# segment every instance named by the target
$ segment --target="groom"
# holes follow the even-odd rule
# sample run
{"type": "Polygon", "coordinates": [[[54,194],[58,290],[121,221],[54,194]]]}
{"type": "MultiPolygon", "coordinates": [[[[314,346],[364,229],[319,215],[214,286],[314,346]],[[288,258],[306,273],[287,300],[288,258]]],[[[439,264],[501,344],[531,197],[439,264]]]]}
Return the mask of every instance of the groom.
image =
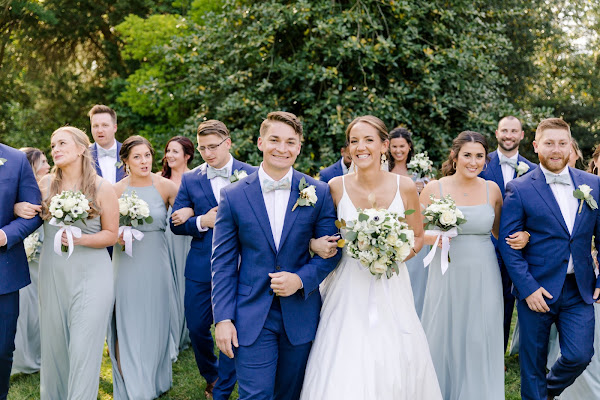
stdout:
{"type": "Polygon", "coordinates": [[[593,302],[600,298],[600,279],[596,279],[591,251],[591,242],[594,235],[596,248],[600,246],[600,213],[597,207],[600,191],[600,177],[567,167],[571,148],[571,137],[569,125],[561,119],[551,118],[542,121],[538,126],[533,144],[541,166],[520,179],[507,183],[499,236],[503,238],[518,231],[528,231],[531,235],[529,243],[523,250],[514,250],[503,240],[499,241],[500,251],[514,285],[513,291],[518,300],[517,304],[520,332],[521,392],[523,400],[541,400],[552,399],[573,383],[591,361],[594,341],[594,315],[593,302]],[[555,322],[560,338],[561,355],[546,376],[545,369],[550,328],[555,322]],[[592,192],[581,201],[574,197],[576,190],[579,195],[587,193],[589,187],[592,192]]]}
{"type": "Polygon", "coordinates": [[[13,212],[14,205],[19,202],[27,202],[40,205],[41,195],[31,167],[24,153],[0,143],[0,209],[0,400],[6,399],[8,393],[10,376],[19,308],[19,290],[30,283],[28,264],[22,241],[40,226],[42,221],[38,215],[28,220],[16,217],[13,212]]]}
{"type": "Polygon", "coordinates": [[[328,185],[296,171],[292,167],[301,149],[302,125],[294,114],[279,111],[270,113],[261,125],[258,147],[263,152],[263,161],[258,171],[239,182],[222,190],[213,239],[212,277],[213,289],[213,309],[216,325],[215,334],[218,346],[227,355],[235,359],[239,388],[240,399],[298,399],[301,391],[306,363],[318,324],[321,302],[319,284],[335,267],[342,253],[331,258],[309,257],[309,239],[337,233],[335,225],[336,215],[328,185]],[[315,188],[316,197],[310,196],[294,209],[300,195],[299,185],[302,179],[315,188]]]}

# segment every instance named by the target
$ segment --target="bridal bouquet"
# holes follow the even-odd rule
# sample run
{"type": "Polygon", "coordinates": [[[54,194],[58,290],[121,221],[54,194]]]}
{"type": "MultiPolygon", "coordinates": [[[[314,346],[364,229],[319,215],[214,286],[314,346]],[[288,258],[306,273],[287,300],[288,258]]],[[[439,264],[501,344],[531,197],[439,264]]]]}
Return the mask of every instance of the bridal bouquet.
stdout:
{"type": "Polygon", "coordinates": [[[417,176],[418,179],[422,179],[429,176],[433,173],[433,162],[429,158],[427,152],[422,152],[414,155],[411,160],[407,165],[408,170],[417,176]]]}
{"type": "Polygon", "coordinates": [[[336,222],[337,228],[345,230],[345,239],[340,245],[345,245],[350,256],[358,260],[374,275],[379,279],[383,274],[389,279],[394,273],[399,274],[399,264],[406,259],[414,245],[414,233],[398,213],[382,209],[372,209],[358,210],[358,220],[346,222],[342,220],[336,222]]]}
{"type": "Polygon", "coordinates": [[[72,225],[79,220],[85,223],[90,207],[88,199],[79,191],[63,191],[50,199],[49,212],[52,217],[49,224],[55,226],[60,227],[54,238],[54,250],[59,256],[63,252],[68,252],[68,258],[72,253],[74,248],[73,241],[73,237],[77,238],[81,237],[81,229],[72,225]],[[67,233],[68,246],[61,245],[61,240],[63,231],[67,233]]]}
{"type": "Polygon", "coordinates": [[[23,241],[28,263],[29,262],[36,261],[37,259],[36,257],[39,252],[42,243],[39,239],[40,235],[39,232],[35,232],[25,238],[24,243],[23,241]]]}
{"type": "Polygon", "coordinates": [[[120,237],[122,233],[125,244],[123,248],[127,255],[132,256],[132,249],[133,237],[137,240],[143,240],[144,234],[140,231],[133,228],[145,223],[149,224],[153,222],[153,219],[150,215],[148,203],[137,196],[135,192],[130,193],[132,194],[124,194],[118,199],[120,216],[119,221],[120,226],[118,233],[120,237]]]}
{"type": "Polygon", "coordinates": [[[435,255],[440,238],[442,241],[442,247],[441,264],[442,274],[445,274],[448,267],[450,243],[449,239],[458,236],[458,226],[466,222],[462,212],[457,207],[453,199],[448,195],[442,198],[437,199],[432,195],[430,195],[431,203],[423,212],[425,223],[426,235],[436,236],[436,240],[429,254],[425,257],[424,262],[425,267],[429,265],[435,255]]]}

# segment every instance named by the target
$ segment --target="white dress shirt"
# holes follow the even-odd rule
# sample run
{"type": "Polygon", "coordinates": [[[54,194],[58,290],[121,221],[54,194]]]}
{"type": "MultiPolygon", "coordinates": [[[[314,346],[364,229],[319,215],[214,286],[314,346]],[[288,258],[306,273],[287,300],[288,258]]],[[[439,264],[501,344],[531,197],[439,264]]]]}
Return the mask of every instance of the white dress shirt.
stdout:
{"type": "MultiPolygon", "coordinates": [[[[567,165],[558,175],[567,175],[569,178],[569,185],[553,183],[549,185],[559,206],[564,221],[568,229],[569,233],[572,233],[577,212],[578,206],[578,200],[572,195],[575,188],[569,173],[569,168],[567,165]]],[[[572,255],[570,255],[567,273],[569,274],[574,272],[574,267],[572,255]]],[[[540,167],[544,173],[551,173],[540,164],[540,167]]]]}
{"type": "MultiPolygon", "coordinates": [[[[116,154],[117,144],[116,139],[110,149],[106,149],[114,151],[115,156],[106,156],[98,157],[98,162],[100,169],[102,173],[102,177],[107,180],[112,184],[116,184],[116,167],[117,159],[116,154]]],[[[101,146],[96,143],[97,148],[101,146]]]]}
{"type": "Polygon", "coordinates": [[[341,168],[342,166],[343,175],[349,174],[348,173],[349,169],[348,168],[345,164],[344,162],[344,158],[342,157],[340,160],[341,168]]]}
{"type": "MultiPolygon", "coordinates": [[[[266,193],[263,192],[263,197],[269,219],[275,245],[278,250],[279,248],[287,207],[292,189],[286,190],[276,190],[266,193]]],[[[264,180],[274,181],[264,170],[261,163],[258,173],[259,181],[260,179],[261,191],[263,188],[263,184],[264,180]]],[[[288,178],[291,184],[293,175],[293,170],[291,166],[289,171],[282,179],[288,178]]]]}
{"type": "MultiPolygon", "coordinates": [[[[210,180],[211,187],[215,198],[218,204],[220,201],[220,193],[221,189],[230,184],[229,178],[225,178],[217,176],[210,180]]],[[[233,158],[230,154],[229,160],[226,165],[218,170],[226,170],[228,177],[232,175],[233,158]]],[[[210,228],[202,227],[201,223],[201,219],[199,216],[196,220],[197,229],[201,232],[205,232],[210,228]]],[[[204,168],[208,169],[208,164],[205,164],[204,168]]]]}
{"type": "MultiPolygon", "coordinates": [[[[507,183],[514,179],[515,173],[515,168],[508,164],[502,164],[500,165],[502,172],[503,178],[505,189],[507,184],[507,183]]],[[[517,150],[517,153],[511,157],[505,156],[498,148],[498,157],[500,162],[502,159],[506,159],[515,160],[518,164],[518,158],[519,154],[517,150]]]]}

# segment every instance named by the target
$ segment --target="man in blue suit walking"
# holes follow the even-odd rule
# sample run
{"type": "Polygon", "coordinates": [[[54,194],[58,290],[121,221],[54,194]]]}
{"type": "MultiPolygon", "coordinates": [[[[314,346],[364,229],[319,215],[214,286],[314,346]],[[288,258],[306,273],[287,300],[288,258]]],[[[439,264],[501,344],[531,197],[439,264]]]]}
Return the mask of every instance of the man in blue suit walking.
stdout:
{"type": "Polygon", "coordinates": [[[344,142],[344,145],[340,148],[341,158],[333,164],[323,169],[319,173],[319,179],[324,182],[328,183],[332,179],[335,177],[340,176],[347,174],[352,162],[352,159],[348,150],[348,144],[344,142]]]}
{"type": "Polygon", "coordinates": [[[184,175],[173,209],[171,228],[175,234],[192,236],[191,248],[187,257],[185,273],[186,283],[184,299],[185,315],[198,368],[207,383],[206,396],[214,396],[214,399],[223,400],[228,399],[235,385],[236,379],[234,362],[221,354],[218,363],[214,351],[214,344],[210,328],[213,322],[211,299],[211,264],[213,230],[222,188],[245,175],[253,173],[256,168],[235,159],[230,155],[231,138],[227,127],[221,121],[209,120],[200,124],[197,131],[198,149],[205,163],[184,175]],[[184,211],[193,216],[183,223],[179,225],[184,211]]]}
{"type": "Polygon", "coordinates": [[[90,147],[90,149],[98,175],[106,179],[112,184],[120,181],[126,175],[124,164],[121,162],[119,153],[121,148],[121,143],[115,139],[115,134],[117,130],[117,116],[115,111],[109,107],[104,105],[95,105],[89,112],[92,135],[95,142],[90,147]]]}
{"type": "Polygon", "coordinates": [[[0,208],[0,400],[6,399],[8,393],[10,376],[19,308],[19,290],[30,283],[28,264],[23,244],[23,240],[40,226],[43,220],[38,216],[28,220],[16,217],[13,212],[14,205],[19,202],[27,202],[38,206],[42,200],[39,188],[30,165],[24,153],[0,143],[0,208]]]}
{"type": "Polygon", "coordinates": [[[340,251],[333,258],[309,257],[310,238],[336,234],[336,214],[328,185],[296,171],[292,167],[301,149],[302,125],[294,114],[279,111],[270,113],[261,125],[258,146],[263,153],[263,161],[258,171],[239,182],[222,190],[213,239],[213,308],[216,325],[215,334],[218,346],[227,355],[235,359],[239,387],[240,399],[298,399],[301,391],[307,359],[317,328],[321,304],[319,284],[335,267],[341,255],[340,251]]]}
{"type": "MultiPolygon", "coordinates": [[[[504,198],[506,185],[511,181],[516,178],[526,174],[538,166],[531,162],[519,154],[519,146],[524,137],[524,132],[520,120],[513,116],[508,116],[501,119],[498,124],[498,128],[495,133],[498,144],[497,150],[489,154],[489,162],[480,174],[482,178],[493,181],[498,185],[504,198]]],[[[498,262],[500,268],[503,287],[504,309],[504,349],[506,350],[510,333],[510,329],[515,301],[515,297],[511,294],[512,283],[497,247],[497,241],[492,235],[492,240],[496,247],[498,262]]]]}
{"type": "Polygon", "coordinates": [[[593,302],[598,300],[600,295],[600,279],[596,279],[590,245],[594,236],[596,248],[600,247],[600,213],[598,207],[600,188],[600,177],[567,167],[571,148],[571,137],[569,125],[561,119],[551,118],[542,121],[537,127],[534,148],[539,157],[540,167],[524,177],[510,182],[507,186],[500,227],[500,237],[504,238],[518,231],[528,231],[531,235],[528,245],[522,250],[514,250],[503,240],[499,240],[499,247],[514,286],[513,292],[518,300],[517,304],[520,332],[521,392],[523,400],[547,400],[559,395],[585,370],[593,355],[594,333],[594,317],[593,302]],[[561,356],[546,375],[547,350],[550,328],[554,322],[559,332],[561,356]]]}

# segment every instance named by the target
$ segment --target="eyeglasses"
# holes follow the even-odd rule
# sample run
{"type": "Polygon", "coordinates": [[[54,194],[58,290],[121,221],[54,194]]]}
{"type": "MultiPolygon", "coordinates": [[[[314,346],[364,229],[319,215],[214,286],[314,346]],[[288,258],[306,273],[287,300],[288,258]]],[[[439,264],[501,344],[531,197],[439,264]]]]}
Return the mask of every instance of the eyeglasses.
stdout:
{"type": "Polygon", "coordinates": [[[225,138],[218,144],[214,145],[202,146],[198,146],[198,151],[202,153],[206,151],[207,150],[214,151],[223,143],[230,138],[225,138]]]}

